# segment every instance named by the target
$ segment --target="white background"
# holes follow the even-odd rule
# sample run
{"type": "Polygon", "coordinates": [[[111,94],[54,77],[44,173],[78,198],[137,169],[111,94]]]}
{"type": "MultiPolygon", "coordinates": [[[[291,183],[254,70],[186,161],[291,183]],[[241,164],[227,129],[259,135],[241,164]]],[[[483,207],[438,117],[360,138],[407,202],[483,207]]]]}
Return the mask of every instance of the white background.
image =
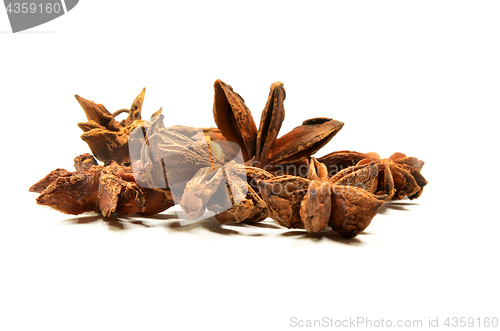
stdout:
{"type": "Polygon", "coordinates": [[[398,320],[438,318],[441,327],[446,317],[499,317],[499,254],[498,177],[495,166],[499,162],[497,125],[500,102],[500,4],[495,1],[387,1],[257,2],[105,1],[85,0],[61,18],[22,33],[11,34],[6,12],[0,9],[0,96],[2,157],[0,243],[0,330],[290,330],[292,316],[301,320],[331,318],[338,320],[361,317],[377,320],[398,320]],[[396,203],[382,209],[365,233],[350,241],[329,232],[312,236],[278,227],[270,218],[263,226],[221,226],[209,221],[191,223],[163,216],[144,220],[127,218],[106,222],[92,214],[73,217],[38,205],[28,187],[57,167],[72,170],[73,157],[89,151],[76,124],[87,120],[73,94],[104,104],[111,111],[128,107],[143,87],[148,88],[142,114],[147,118],[162,105],[167,125],[214,126],[212,114],[213,82],[219,77],[242,95],[258,123],[271,83],[282,80],[287,91],[282,135],[308,118],[324,115],[346,123],[342,130],[317,156],[338,150],[375,151],[385,157],[399,151],[426,161],[422,174],[430,181],[421,199],[396,203]]]}

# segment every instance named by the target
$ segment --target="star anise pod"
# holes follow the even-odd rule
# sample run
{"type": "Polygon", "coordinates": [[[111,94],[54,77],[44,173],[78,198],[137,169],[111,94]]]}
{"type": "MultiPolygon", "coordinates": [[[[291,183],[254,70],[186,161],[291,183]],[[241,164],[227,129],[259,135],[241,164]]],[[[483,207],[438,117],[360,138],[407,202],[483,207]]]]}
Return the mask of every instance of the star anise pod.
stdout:
{"type": "Polygon", "coordinates": [[[267,170],[266,166],[275,167],[279,165],[302,161],[307,159],[332,139],[344,124],[329,118],[315,118],[304,121],[302,125],[279,138],[278,134],[285,115],[283,104],[286,96],[283,83],[277,82],[271,85],[269,96],[261,115],[260,124],[258,131],[251,113],[241,96],[233,90],[231,86],[226,84],[220,80],[216,80],[214,84],[215,92],[213,110],[215,122],[223,135],[229,141],[237,143],[241,148],[245,162],[251,160],[253,165],[267,170]]]}
{"type": "Polygon", "coordinates": [[[264,178],[269,180],[275,176],[262,169],[254,167],[238,164],[233,161],[225,165],[226,187],[220,186],[217,192],[207,205],[207,209],[214,212],[216,220],[220,223],[224,224],[246,222],[259,222],[269,217],[270,211],[266,203],[255,190],[251,183],[264,178]],[[219,203],[223,200],[223,204],[219,203]],[[228,194],[225,194],[226,190],[228,194]]]}
{"type": "MultiPolygon", "coordinates": [[[[148,126],[148,122],[141,119],[141,114],[142,106],[145,94],[145,87],[142,92],[137,96],[129,109],[121,109],[111,113],[102,105],[75,95],[77,100],[85,112],[88,122],[77,124],[84,132],[81,137],[89,146],[92,152],[97,159],[105,163],[109,163],[113,161],[119,164],[130,164],[129,145],[129,136],[131,131],[138,126],[148,126]],[[128,117],[120,122],[116,121],[115,117],[124,112],[128,112],[128,117]]],[[[162,109],[152,115],[158,115],[162,109]]]]}
{"type": "MultiPolygon", "coordinates": [[[[141,114],[145,93],[145,87],[140,94],[137,96],[129,109],[121,109],[111,113],[102,105],[75,95],[77,100],[85,112],[88,122],[77,124],[85,132],[80,136],[89,146],[92,152],[97,159],[107,164],[113,161],[122,165],[130,165],[131,159],[138,159],[140,155],[129,155],[135,151],[140,153],[142,140],[131,137],[131,133],[135,128],[139,127],[146,133],[151,121],[141,120],[141,114]],[[127,118],[119,122],[115,120],[116,116],[124,112],[128,114],[127,118]]],[[[169,129],[190,137],[200,131],[198,129],[177,125],[169,129]]],[[[217,128],[203,128],[203,134],[219,140],[225,139],[217,128]]],[[[158,111],[152,114],[151,120],[162,113],[161,107],[158,111]]]]}
{"type": "Polygon", "coordinates": [[[330,182],[334,182],[339,185],[350,186],[356,186],[376,195],[384,195],[388,201],[393,197],[395,190],[392,175],[389,166],[384,162],[375,162],[369,159],[365,158],[356,165],[342,170],[330,178],[330,182]]]}
{"type": "MultiPolygon", "coordinates": [[[[258,180],[261,194],[271,210],[271,217],[281,225],[290,228],[305,228],[307,232],[320,232],[329,226],[335,231],[347,238],[353,238],[367,227],[384,202],[386,196],[378,196],[355,185],[347,186],[329,178],[326,166],[312,157],[308,178],[288,175],[278,177],[268,180],[258,180]]],[[[359,175],[358,182],[365,183],[367,179],[359,175]]]]}
{"type": "Polygon", "coordinates": [[[165,127],[163,123],[163,115],[158,115],[152,122],[145,135],[140,131],[133,132],[133,136],[143,140],[140,158],[143,169],[145,185],[152,188],[161,188],[170,189],[176,202],[180,202],[187,183],[200,169],[210,167],[212,162],[224,162],[213,155],[207,144],[205,136],[197,141],[195,141],[181,133],[177,132],[165,127]]]}
{"type": "Polygon", "coordinates": [[[319,232],[326,228],[328,225],[331,213],[331,190],[328,173],[326,166],[318,161],[313,157],[310,165],[308,178],[310,181],[307,193],[301,203],[300,216],[305,228],[309,232],[319,232]]]}
{"type": "Polygon", "coordinates": [[[427,185],[427,181],[420,172],[424,164],[424,162],[414,157],[408,157],[402,153],[395,153],[386,159],[382,159],[377,153],[362,153],[347,151],[340,151],[331,153],[318,159],[326,165],[329,170],[330,175],[348,184],[358,171],[364,172],[370,164],[371,175],[378,174],[377,181],[372,193],[379,194],[385,194],[388,200],[400,200],[406,197],[413,199],[420,197],[423,192],[423,187],[427,185]],[[376,164],[375,168],[372,163],[376,164]]]}
{"type": "Polygon", "coordinates": [[[374,161],[380,165],[389,169],[390,171],[394,188],[394,194],[387,198],[394,200],[400,200],[407,197],[411,200],[418,198],[422,195],[424,186],[428,184],[427,180],[421,175],[420,171],[424,164],[424,162],[414,157],[408,157],[402,153],[395,153],[386,159],[381,159],[377,153],[368,153],[368,158],[357,163],[361,165],[374,161]]]}
{"type": "Polygon", "coordinates": [[[163,126],[163,115],[159,115],[153,122],[147,131],[141,154],[141,163],[144,169],[144,181],[151,187],[158,187],[169,188],[176,203],[181,206],[189,218],[197,218],[202,216],[207,209],[216,213],[216,219],[222,223],[235,223],[243,221],[251,221],[256,222],[265,219],[269,214],[267,206],[249,184],[252,179],[269,178],[273,176],[260,168],[246,167],[241,156],[235,151],[240,150],[236,144],[225,141],[215,141],[203,134],[201,139],[195,141],[178,132],[173,131],[163,126]]]}
{"type": "Polygon", "coordinates": [[[342,170],[356,165],[360,161],[369,157],[369,155],[365,153],[343,150],[345,151],[338,151],[330,153],[322,157],[318,157],[318,161],[322,163],[326,166],[328,170],[329,176],[333,176],[337,173],[342,170]]]}
{"type": "Polygon", "coordinates": [[[99,165],[91,154],[83,154],[74,159],[76,171],[70,172],[63,169],[57,169],[51,172],[44,178],[30,188],[31,192],[41,193],[36,200],[38,204],[49,206],[63,213],[76,215],[86,212],[93,211],[108,216],[115,212],[124,215],[136,214],[147,215],[161,212],[174,205],[169,190],[153,189],[142,187],[138,184],[131,167],[121,166],[114,162],[106,166],[99,165]]]}
{"type": "Polygon", "coordinates": [[[247,182],[247,172],[245,166],[237,165],[233,160],[216,169],[204,168],[199,171],[187,185],[180,204],[188,217],[194,218],[202,216],[207,209],[216,213],[215,218],[222,224],[245,222],[258,222],[266,219],[269,215],[269,211],[266,204],[247,182]]]}

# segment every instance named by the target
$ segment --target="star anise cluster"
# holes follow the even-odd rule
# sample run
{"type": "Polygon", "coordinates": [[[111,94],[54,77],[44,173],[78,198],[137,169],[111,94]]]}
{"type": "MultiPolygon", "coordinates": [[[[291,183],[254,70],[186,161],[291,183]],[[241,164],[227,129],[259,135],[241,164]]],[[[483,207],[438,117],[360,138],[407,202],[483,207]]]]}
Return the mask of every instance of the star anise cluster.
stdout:
{"type": "Polygon", "coordinates": [[[386,195],[372,193],[376,184],[374,178],[369,172],[377,170],[369,169],[362,174],[358,174],[346,182],[337,177],[329,177],[327,167],[313,157],[310,164],[307,178],[290,175],[286,175],[267,180],[262,180],[258,182],[261,192],[271,211],[271,217],[281,225],[290,228],[304,228],[311,233],[319,232],[329,227],[346,238],[353,238],[367,227],[386,199],[386,195]]]}
{"type": "Polygon", "coordinates": [[[316,159],[312,156],[335,136],[345,124],[330,118],[312,118],[278,138],[279,132],[285,116],[284,103],[286,95],[282,82],[273,83],[261,115],[259,129],[242,97],[221,80],[215,80],[213,114],[217,128],[200,129],[183,126],[165,127],[160,109],[147,121],[140,119],[145,89],[136,98],[131,107],[110,113],[103,105],[75,96],[87,115],[88,122],[77,124],[85,133],[80,137],[87,142],[95,157],[105,165],[99,165],[91,154],[82,154],[75,159],[75,172],[57,168],[29,189],[40,194],[36,202],[69,214],[78,214],[91,211],[107,216],[116,213],[125,215],[136,214],[145,215],[159,213],[178,203],[189,218],[200,218],[207,210],[213,212],[220,223],[259,222],[269,217],[286,228],[303,228],[308,232],[315,233],[330,228],[347,238],[353,238],[365,229],[386,201],[405,198],[414,199],[419,198],[427,182],[420,172],[424,163],[416,158],[397,153],[384,160],[378,154],[347,151],[334,152],[316,159]],[[129,113],[127,118],[119,122],[114,117],[123,112],[129,113]]]}

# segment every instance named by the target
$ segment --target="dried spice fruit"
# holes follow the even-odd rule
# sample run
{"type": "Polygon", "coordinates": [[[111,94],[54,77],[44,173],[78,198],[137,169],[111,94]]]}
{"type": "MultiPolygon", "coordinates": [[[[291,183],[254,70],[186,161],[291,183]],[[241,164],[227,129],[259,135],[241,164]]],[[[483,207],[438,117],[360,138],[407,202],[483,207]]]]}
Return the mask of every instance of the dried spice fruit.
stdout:
{"type": "MultiPolygon", "coordinates": [[[[215,218],[221,223],[225,224],[232,223],[238,223],[243,221],[252,222],[258,222],[263,220],[268,217],[269,213],[267,206],[257,193],[253,189],[248,182],[247,171],[246,167],[233,161],[228,162],[224,162],[225,158],[223,151],[217,143],[207,139],[207,146],[211,156],[210,162],[210,166],[200,169],[187,184],[183,193],[180,205],[186,213],[188,217],[193,218],[200,217],[205,213],[205,209],[212,211],[216,214],[215,218]]],[[[263,176],[263,172],[256,172],[255,169],[249,169],[249,173],[258,176],[263,176]]]]}
{"type": "Polygon", "coordinates": [[[160,190],[141,188],[136,182],[131,168],[113,163],[107,166],[98,165],[92,155],[84,154],[75,158],[75,173],[60,169],[53,171],[31,187],[29,191],[40,193],[36,201],[41,205],[47,205],[63,213],[75,215],[90,211],[99,212],[104,216],[108,216],[115,212],[123,215],[136,214],[147,215],[163,211],[174,205],[168,190],[160,190]]]}
{"type": "Polygon", "coordinates": [[[332,184],[332,200],[331,204],[332,208],[329,224],[332,229],[341,235],[346,238],[353,238],[366,229],[370,224],[373,218],[378,212],[384,203],[384,196],[376,196],[360,188],[353,186],[345,186],[332,184]]]}
{"type": "MultiPolygon", "coordinates": [[[[218,222],[224,224],[246,222],[259,222],[265,219],[269,216],[269,210],[266,204],[248,183],[248,178],[249,172],[255,174],[254,170],[247,171],[246,167],[233,161],[225,164],[220,170],[224,176],[217,190],[208,203],[207,209],[214,212],[218,222]]],[[[260,173],[256,176],[261,176],[264,174],[260,173]]]]}
{"type": "Polygon", "coordinates": [[[366,165],[371,164],[369,172],[372,176],[378,171],[378,180],[372,188],[375,190],[371,193],[379,194],[385,194],[388,200],[400,200],[406,197],[413,199],[419,198],[423,191],[423,187],[427,185],[427,180],[419,173],[423,166],[424,162],[414,157],[408,157],[402,153],[395,153],[387,159],[383,159],[376,153],[361,153],[349,151],[341,151],[331,153],[318,159],[327,166],[330,174],[338,180],[342,177],[344,182],[349,182],[353,176],[358,176],[363,172],[367,172],[366,165]],[[376,165],[372,164],[374,161],[376,165]],[[353,173],[360,171],[360,173],[353,173]]]}
{"type": "Polygon", "coordinates": [[[287,164],[282,164],[266,165],[264,168],[269,172],[276,176],[288,175],[304,177],[307,177],[309,173],[309,168],[310,164],[307,158],[299,159],[301,160],[285,163],[287,164]]]}
{"type": "Polygon", "coordinates": [[[387,199],[391,199],[395,191],[391,172],[387,164],[378,162],[370,161],[368,159],[364,159],[367,163],[362,162],[357,165],[345,169],[339,172],[330,178],[330,182],[345,186],[356,186],[376,195],[385,195],[387,199]]]}
{"type": "Polygon", "coordinates": [[[223,192],[225,192],[226,187],[224,179],[224,174],[222,168],[214,169],[210,167],[206,167],[199,170],[187,184],[180,203],[181,208],[184,210],[189,218],[194,218],[201,217],[205,212],[206,207],[215,194],[219,189],[221,183],[223,183],[223,192]]]}
{"type": "Polygon", "coordinates": [[[353,238],[365,229],[383,204],[386,196],[377,196],[357,186],[371,181],[366,180],[366,176],[353,176],[349,187],[329,178],[326,166],[313,158],[310,164],[310,169],[308,178],[286,175],[267,180],[258,181],[260,192],[271,210],[271,217],[281,225],[290,228],[305,228],[309,232],[319,232],[329,226],[341,235],[347,238],[353,238]]]}
{"type": "Polygon", "coordinates": [[[327,227],[330,218],[331,208],[331,192],[328,173],[326,166],[318,161],[314,158],[312,158],[308,179],[311,181],[306,195],[301,203],[300,213],[301,219],[307,232],[317,232],[321,231],[327,227]]]}
{"type": "MultiPolygon", "coordinates": [[[[102,105],[75,95],[77,100],[85,112],[88,122],[77,124],[85,132],[80,136],[88,145],[95,157],[99,160],[107,164],[113,161],[121,165],[130,165],[131,161],[130,151],[135,151],[140,152],[142,145],[142,140],[131,137],[131,133],[136,127],[141,127],[142,131],[146,132],[150,125],[150,121],[142,120],[141,117],[142,106],[145,94],[145,87],[138,96],[137,96],[129,109],[121,109],[111,113],[102,105]],[[128,114],[127,118],[119,122],[115,120],[116,116],[124,112],[128,114]]],[[[195,136],[200,130],[189,127],[178,125],[169,129],[175,132],[178,132],[194,139],[200,139],[195,136]]],[[[225,140],[218,128],[202,128],[204,134],[218,140],[225,140]]],[[[158,111],[152,114],[151,120],[161,114],[162,110],[161,107],[158,111]]],[[[137,159],[141,156],[135,155],[131,159],[137,159]]]]}
{"type": "Polygon", "coordinates": [[[46,189],[50,184],[60,177],[69,177],[71,173],[68,171],[64,169],[59,168],[57,169],[52,171],[42,179],[33,185],[29,190],[31,192],[40,193],[46,189]]]}
{"type": "Polygon", "coordinates": [[[351,151],[336,151],[328,154],[322,157],[318,158],[318,161],[324,164],[327,168],[330,176],[334,175],[340,171],[355,165],[360,161],[369,157],[368,154],[351,151]]]}
{"type": "Polygon", "coordinates": [[[366,229],[385,201],[392,199],[418,198],[427,182],[420,172],[425,162],[401,153],[395,153],[385,160],[377,154],[348,151],[333,152],[318,159],[309,157],[327,143],[342,128],[343,123],[327,118],[312,118],[278,139],[278,135],[284,116],[285,91],[282,82],[272,84],[267,102],[262,113],[258,131],[250,112],[241,96],[233,91],[231,87],[218,79],[214,85],[215,92],[213,111],[218,128],[199,129],[183,126],[164,127],[161,110],[153,114],[152,121],[142,121],[141,113],[145,90],[135,99],[131,107],[111,113],[103,106],[76,96],[87,116],[88,123],[78,123],[84,132],[82,137],[96,155],[106,165],[99,165],[92,155],[84,154],[74,158],[75,172],[59,169],[52,171],[29,189],[40,194],[36,203],[49,206],[64,213],[75,214],[92,211],[108,216],[114,213],[145,215],[159,213],[178,203],[190,218],[200,217],[208,210],[214,212],[219,223],[258,222],[270,217],[286,228],[303,228],[310,233],[317,233],[330,227],[344,237],[353,238],[366,229]],[[114,118],[124,111],[129,117],[119,122],[114,118]]]}
{"type": "Polygon", "coordinates": [[[247,194],[243,200],[231,206],[231,208],[221,211],[217,205],[211,204],[207,205],[207,209],[216,213],[215,217],[218,222],[222,224],[239,223],[244,221],[247,222],[259,222],[269,217],[270,212],[268,206],[257,193],[249,186],[247,186],[247,194]]]}
{"type": "MultiPolygon", "coordinates": [[[[135,99],[130,109],[120,109],[112,114],[101,104],[97,104],[91,101],[75,95],[77,100],[85,112],[88,122],[84,123],[78,123],[78,126],[85,132],[80,136],[88,145],[95,157],[106,164],[114,161],[119,164],[130,164],[129,145],[129,136],[131,131],[138,126],[148,127],[148,122],[141,120],[141,113],[145,92],[145,87],[135,99]],[[120,122],[117,121],[113,118],[124,112],[128,112],[128,117],[120,122]]],[[[161,109],[153,115],[157,115],[162,112],[161,109]]]]}
{"type": "Polygon", "coordinates": [[[306,195],[308,190],[310,181],[307,179],[300,177],[288,175],[284,175],[268,180],[260,180],[256,182],[260,188],[259,193],[267,204],[271,212],[270,217],[280,225],[289,228],[303,228],[304,224],[300,216],[300,210],[302,201],[306,195]]]}
{"type": "MultiPolygon", "coordinates": [[[[197,218],[202,216],[207,209],[216,213],[216,219],[222,223],[232,223],[244,221],[260,221],[266,218],[269,212],[266,205],[249,185],[247,179],[247,169],[233,160],[239,155],[235,150],[240,150],[227,141],[213,141],[208,135],[195,141],[178,132],[174,132],[170,129],[163,126],[163,115],[159,115],[153,122],[147,131],[141,155],[145,175],[144,180],[149,187],[168,187],[174,197],[189,218],[197,218]]],[[[253,174],[257,173],[254,168],[248,171],[253,174]]]]}
{"type": "Polygon", "coordinates": [[[429,182],[419,173],[423,166],[424,162],[413,157],[408,157],[402,153],[395,153],[387,159],[381,159],[377,153],[367,153],[368,157],[357,164],[362,165],[374,161],[378,164],[379,168],[384,169],[384,171],[379,178],[379,191],[383,192],[388,195],[387,199],[400,200],[407,197],[411,200],[415,199],[421,196],[424,187],[429,182]]]}
{"type": "Polygon", "coordinates": [[[243,99],[238,93],[234,92],[231,86],[226,84],[220,80],[216,80],[214,84],[215,92],[213,110],[215,122],[223,135],[229,141],[237,143],[241,148],[245,162],[251,160],[251,165],[264,168],[268,165],[275,167],[280,164],[287,164],[309,158],[313,154],[330,141],[343,126],[343,123],[329,118],[315,118],[304,121],[302,125],[277,139],[280,128],[285,115],[283,103],[286,96],[282,82],[277,82],[271,85],[269,96],[261,115],[260,127],[258,131],[252,116],[243,99]]]}
{"type": "MultiPolygon", "coordinates": [[[[182,134],[169,129],[165,128],[163,122],[163,115],[159,115],[152,122],[146,133],[146,135],[141,137],[146,141],[142,144],[141,157],[145,186],[153,188],[170,188],[175,201],[180,201],[188,181],[192,179],[195,174],[203,168],[211,167],[211,151],[208,149],[205,138],[197,142],[182,134]]],[[[223,163],[223,160],[216,160],[216,162],[223,163]]]]}

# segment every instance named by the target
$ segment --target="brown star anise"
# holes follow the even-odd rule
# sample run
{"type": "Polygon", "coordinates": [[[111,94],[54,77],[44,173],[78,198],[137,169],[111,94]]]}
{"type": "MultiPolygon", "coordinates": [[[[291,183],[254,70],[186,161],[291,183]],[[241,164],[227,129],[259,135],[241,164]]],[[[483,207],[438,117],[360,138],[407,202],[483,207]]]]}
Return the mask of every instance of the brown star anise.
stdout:
{"type": "MultiPolygon", "coordinates": [[[[196,141],[179,132],[164,127],[163,120],[163,115],[158,115],[152,122],[146,133],[142,138],[144,141],[140,155],[140,159],[144,176],[145,185],[149,187],[170,189],[175,201],[180,202],[187,183],[202,168],[210,167],[212,162],[217,162],[217,158],[208,147],[206,136],[196,141]]],[[[135,169],[135,163],[131,166],[135,169]]]]}
{"type": "Polygon", "coordinates": [[[314,158],[311,159],[308,178],[288,175],[276,177],[268,180],[258,180],[260,192],[270,209],[272,218],[281,225],[290,228],[305,228],[307,232],[320,232],[329,226],[335,231],[347,238],[353,238],[367,227],[384,202],[386,196],[378,196],[358,186],[357,184],[365,184],[370,181],[359,175],[357,183],[351,186],[347,186],[328,176],[327,167],[314,158]]]}
{"type": "Polygon", "coordinates": [[[345,151],[338,151],[330,153],[322,157],[318,157],[318,161],[324,164],[327,168],[330,176],[333,176],[337,173],[342,170],[356,165],[360,161],[369,157],[368,154],[351,151],[343,150],[345,151]]]}
{"type": "Polygon", "coordinates": [[[366,189],[375,194],[385,194],[388,200],[400,200],[407,196],[410,199],[417,199],[423,192],[423,187],[427,185],[427,180],[421,175],[420,171],[425,163],[414,157],[408,157],[402,153],[395,153],[386,159],[381,159],[377,153],[362,153],[346,151],[341,151],[329,154],[319,159],[325,163],[336,181],[340,181],[346,185],[352,185],[352,183],[359,183],[356,179],[360,176],[370,176],[373,183],[366,189]]]}
{"type": "Polygon", "coordinates": [[[256,222],[265,219],[269,214],[268,207],[249,184],[247,180],[262,178],[271,178],[272,175],[259,168],[248,167],[244,166],[242,158],[238,161],[238,148],[228,141],[214,141],[208,135],[196,141],[163,126],[163,115],[159,115],[153,122],[147,131],[141,155],[141,162],[144,166],[144,178],[146,183],[152,187],[162,187],[170,189],[175,201],[182,207],[188,217],[193,218],[201,217],[207,209],[214,212],[218,221],[222,223],[235,223],[243,221],[251,221],[256,222]]]}
{"type": "MultiPolygon", "coordinates": [[[[254,190],[248,181],[264,178],[269,179],[275,177],[261,168],[250,167],[231,161],[227,163],[223,163],[224,157],[221,152],[219,157],[219,161],[211,164],[211,167],[203,168],[187,183],[180,205],[185,211],[187,216],[193,218],[202,216],[205,212],[205,208],[215,213],[215,218],[222,224],[245,222],[258,222],[266,219],[269,215],[269,210],[266,203],[262,199],[254,190]]],[[[220,149],[215,142],[211,142],[208,147],[213,150],[220,149]]]]}
{"type": "MultiPolygon", "coordinates": [[[[113,161],[119,164],[130,164],[129,145],[129,136],[131,131],[138,126],[148,126],[148,122],[141,119],[141,113],[145,92],[145,87],[140,94],[135,99],[130,109],[120,109],[112,114],[101,104],[97,104],[92,101],[83,98],[77,95],[75,97],[85,112],[88,122],[77,124],[84,132],[81,137],[89,146],[95,157],[106,164],[113,161]],[[122,112],[128,112],[128,117],[120,122],[113,119],[122,112]]],[[[161,113],[161,109],[152,115],[155,116],[161,113]]]]}
{"type": "Polygon", "coordinates": [[[386,159],[381,159],[377,153],[368,153],[368,158],[359,162],[359,165],[365,164],[374,161],[386,168],[390,170],[391,175],[394,188],[394,193],[391,197],[386,188],[385,190],[388,195],[388,199],[396,200],[400,200],[407,197],[411,200],[418,198],[422,195],[424,186],[428,184],[427,180],[422,176],[420,172],[424,164],[424,162],[414,157],[408,157],[402,153],[395,153],[386,159]]]}
{"type": "Polygon", "coordinates": [[[75,158],[75,172],[69,172],[63,169],[57,169],[51,172],[44,178],[30,188],[31,192],[41,193],[36,200],[38,204],[49,206],[63,213],[76,215],[86,212],[93,211],[108,216],[115,212],[124,215],[136,214],[146,215],[159,213],[173,206],[173,200],[168,190],[146,188],[137,183],[141,180],[134,176],[131,167],[121,166],[114,162],[106,166],[99,165],[91,154],[84,154],[75,158]]]}
{"type": "Polygon", "coordinates": [[[267,205],[261,197],[255,190],[251,184],[257,180],[274,178],[273,175],[262,169],[254,167],[238,164],[233,161],[226,165],[224,170],[227,178],[226,187],[228,194],[224,194],[225,203],[223,210],[219,201],[224,201],[220,196],[223,191],[221,186],[215,195],[217,199],[212,199],[207,206],[208,210],[213,211],[218,222],[224,224],[244,222],[259,222],[266,219],[270,215],[270,211],[267,205]],[[243,192],[247,192],[244,197],[243,192]]]}
{"type": "MultiPolygon", "coordinates": [[[[258,221],[265,218],[269,212],[266,206],[251,184],[255,177],[248,176],[248,170],[255,167],[247,167],[243,169],[226,157],[216,142],[206,140],[208,146],[194,144],[165,129],[161,123],[155,121],[147,132],[148,144],[143,147],[142,160],[147,174],[152,175],[148,181],[153,185],[166,185],[155,181],[167,181],[175,199],[185,211],[187,216],[193,218],[200,217],[207,209],[215,212],[218,220],[223,223],[246,221],[258,221]],[[177,164],[172,164],[173,160],[179,160],[177,164]],[[174,181],[177,188],[173,188],[174,181]]],[[[280,164],[307,164],[307,158],[330,140],[342,128],[343,123],[325,118],[317,118],[306,121],[299,127],[277,140],[277,138],[284,116],[283,102],[285,98],[285,91],[282,83],[278,82],[273,84],[265,107],[262,113],[260,128],[258,132],[251,114],[241,97],[222,81],[215,81],[214,113],[215,121],[226,139],[240,145],[244,160],[249,164],[264,168],[268,166],[274,167],[280,164]]],[[[272,178],[272,174],[266,173],[266,179],[272,178]]],[[[264,176],[262,171],[258,176],[264,176]]]]}
{"type": "Polygon", "coordinates": [[[75,158],[75,172],[57,168],[29,189],[40,194],[37,199],[37,204],[46,205],[64,213],[75,214],[93,211],[109,217],[112,213],[149,215],[161,212],[178,203],[189,218],[198,218],[208,210],[214,212],[219,223],[258,222],[270,217],[286,228],[303,228],[311,234],[330,228],[347,238],[352,238],[366,229],[385,201],[392,199],[419,198],[427,181],[420,173],[424,162],[397,152],[384,160],[378,154],[347,151],[334,152],[318,159],[311,156],[332,139],[344,124],[329,118],[312,118],[278,139],[278,135],[285,115],[284,108],[285,90],[281,82],[272,83],[267,102],[262,112],[258,131],[252,116],[243,99],[228,85],[218,79],[214,84],[215,90],[213,112],[217,128],[198,129],[184,126],[164,127],[161,109],[152,116],[151,121],[141,120],[141,113],[145,89],[136,98],[130,108],[110,113],[103,105],[75,96],[87,115],[88,122],[78,124],[84,132],[82,136],[98,159],[106,164],[100,166],[92,155],[84,154],[75,158]],[[119,122],[114,118],[124,111],[129,117],[119,122]]]}
{"type": "Polygon", "coordinates": [[[269,96],[261,115],[260,124],[258,131],[251,113],[241,96],[233,90],[231,86],[226,84],[220,80],[216,80],[214,84],[215,92],[213,110],[215,122],[223,135],[229,141],[237,143],[241,148],[245,162],[250,160],[252,165],[274,171],[277,165],[283,165],[295,162],[305,162],[313,154],[331,140],[342,127],[344,123],[328,118],[315,118],[304,121],[302,125],[277,139],[285,114],[283,102],[286,96],[283,83],[277,82],[271,85],[269,96]]]}
{"type": "MultiPolygon", "coordinates": [[[[85,112],[88,122],[77,124],[84,132],[80,138],[87,143],[95,157],[106,164],[113,162],[123,165],[130,165],[131,161],[131,152],[140,152],[142,145],[142,141],[130,136],[132,131],[137,127],[141,127],[144,133],[149,127],[151,121],[141,120],[141,114],[145,93],[145,87],[135,99],[130,109],[121,109],[111,113],[102,105],[75,95],[77,100],[85,112]],[[128,117],[120,122],[116,121],[115,117],[124,112],[128,113],[128,117]]],[[[177,125],[169,129],[190,137],[191,135],[195,135],[199,130],[185,126],[177,125]]],[[[217,128],[203,128],[203,133],[218,140],[224,140],[223,136],[217,128]]],[[[152,114],[151,120],[162,113],[161,107],[158,111],[152,114]]],[[[140,155],[132,155],[132,159],[138,159],[140,155]]]]}

